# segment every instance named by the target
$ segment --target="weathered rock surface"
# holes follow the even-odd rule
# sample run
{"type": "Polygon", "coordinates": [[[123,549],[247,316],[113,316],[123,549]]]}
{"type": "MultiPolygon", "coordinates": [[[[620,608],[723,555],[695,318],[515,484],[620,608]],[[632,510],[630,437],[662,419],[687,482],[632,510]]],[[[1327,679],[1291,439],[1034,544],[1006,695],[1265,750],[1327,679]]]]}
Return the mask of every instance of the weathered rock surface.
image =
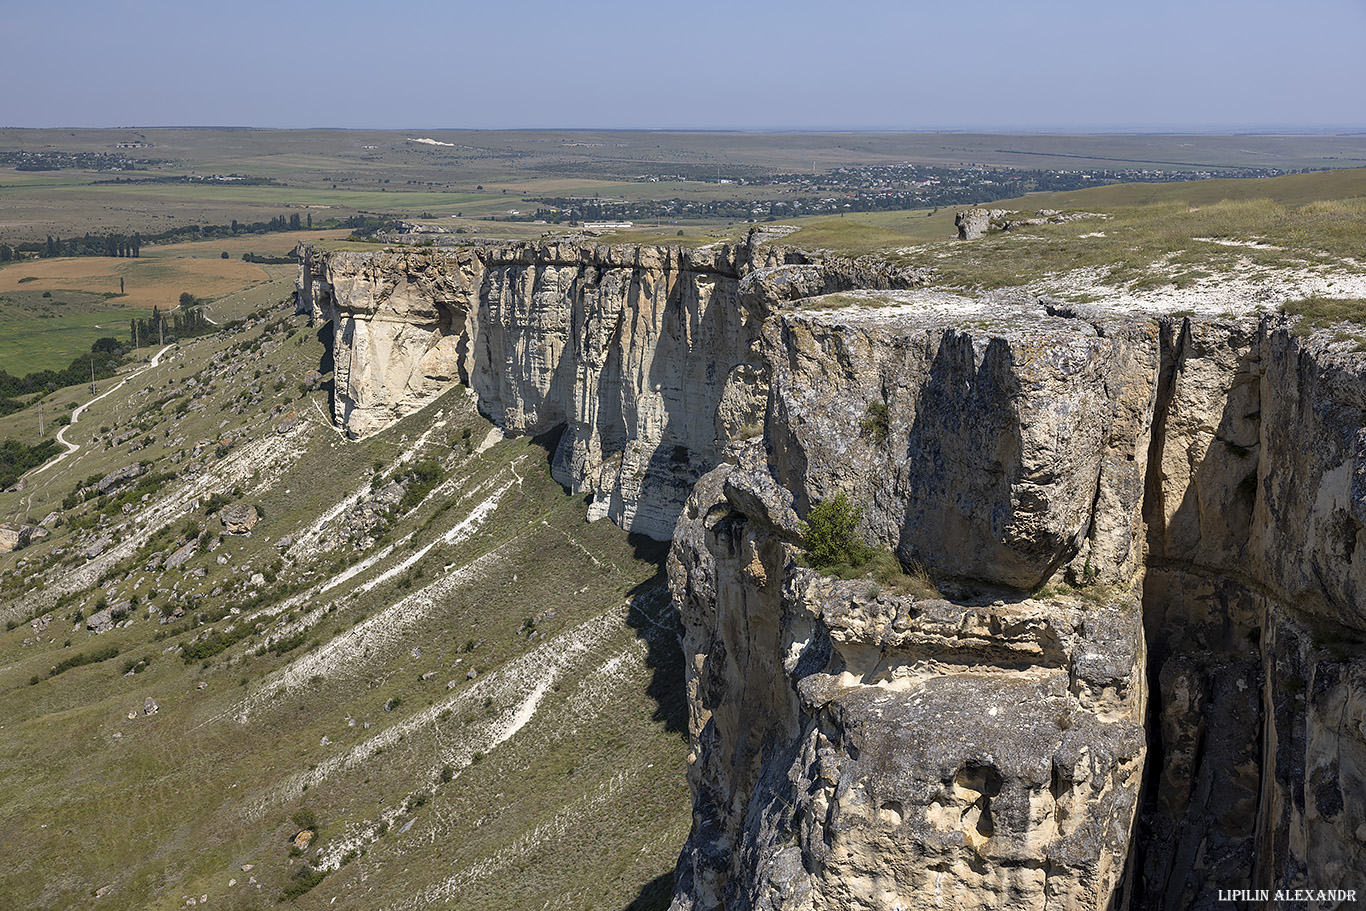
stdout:
{"type": "Polygon", "coordinates": [[[666,539],[696,478],[718,463],[728,443],[760,431],[767,386],[757,344],[764,318],[781,301],[856,287],[907,287],[924,281],[920,274],[854,260],[816,261],[802,253],[745,244],[690,249],[647,246],[599,246],[551,243],[372,253],[308,253],[301,262],[298,307],[333,322],[337,422],[353,437],[366,437],[461,383],[476,393],[480,409],[509,433],[538,434],[565,425],[553,463],[555,478],[576,492],[591,493],[590,518],[608,517],[626,529],[666,539]]]}
{"type": "Polygon", "coordinates": [[[128,481],[137,478],[142,472],[142,466],[138,464],[133,464],[113,471],[104,476],[96,485],[98,493],[105,494],[128,481]]]}
{"type": "Polygon", "coordinates": [[[773,376],[769,431],[776,477],[795,494],[800,510],[842,491],[864,508],[865,533],[893,547],[904,562],[918,561],[947,574],[1031,589],[1077,558],[1087,581],[1115,583],[1132,578],[1142,547],[1140,514],[1147,424],[1157,386],[1159,356],[1155,326],[1143,318],[1114,316],[1096,323],[1054,314],[1043,304],[1030,301],[986,307],[958,297],[916,292],[900,307],[854,307],[786,313],[770,322],[763,343],[773,376]]]}
{"type": "Polygon", "coordinates": [[[259,520],[259,514],[253,505],[242,503],[234,503],[223,507],[219,513],[219,518],[224,528],[224,532],[228,534],[244,535],[250,533],[259,520]]]}
{"type": "Polygon", "coordinates": [[[992,211],[980,208],[974,208],[958,212],[955,216],[955,226],[958,231],[958,238],[964,240],[975,239],[986,235],[990,228],[992,211]]]}
{"type": "Polygon", "coordinates": [[[170,569],[178,569],[185,565],[188,561],[194,557],[198,550],[198,542],[193,540],[179,548],[165,560],[165,568],[170,569]]]}
{"type": "Polygon", "coordinates": [[[767,485],[742,467],[723,467],[703,478],[680,523],[670,559],[670,586],[683,614],[691,716],[690,782],[695,796],[695,828],[679,862],[677,908],[787,908],[1106,907],[1123,872],[1143,774],[1145,688],[1140,609],[1133,595],[1119,594],[1106,604],[1085,604],[1075,599],[923,598],[886,592],[866,580],[838,581],[796,566],[786,530],[739,510],[734,492],[767,485]]]}
{"type": "Polygon", "coordinates": [[[549,244],[304,255],[298,305],[334,326],[338,422],[355,438],[377,431],[462,383],[504,431],[528,435],[564,426],[552,465],[557,480],[592,497],[588,513],[658,537],[674,536],[669,580],[684,622],[695,824],[677,869],[677,909],[1007,908],[1176,909],[1214,907],[1219,889],[1338,887],[1366,866],[1366,574],[1359,533],[1366,516],[1366,359],[1326,337],[1298,337],[1277,317],[1201,318],[1101,311],[1001,294],[973,298],[920,291],[865,297],[858,288],[909,288],[921,278],[881,266],[743,245],[695,250],[549,244]],[[824,577],[793,560],[802,515],[840,492],[862,507],[860,535],[940,579],[949,598],[824,577]]]}
{"type": "Polygon", "coordinates": [[[1300,339],[1274,318],[1206,320],[1080,312],[1044,302],[974,309],[972,302],[914,294],[897,307],[783,311],[768,320],[762,345],[771,378],[767,440],[702,481],[676,531],[670,581],[686,624],[685,651],[692,719],[695,826],[678,868],[677,908],[1112,907],[1178,909],[1213,906],[1219,889],[1307,888],[1344,883],[1365,866],[1366,688],[1366,627],[1356,546],[1366,507],[1366,360],[1323,341],[1300,339]],[[955,580],[956,600],[913,599],[882,592],[870,581],[836,582],[797,567],[790,558],[798,514],[841,491],[863,507],[863,536],[955,580]],[[1028,597],[1029,589],[1062,578],[1103,594],[1086,599],[1028,597]],[[1141,788],[1146,692],[1153,766],[1141,788]],[[1058,784],[1067,782],[1079,799],[1069,809],[1058,784]],[[1085,763],[1066,759],[1085,744],[1085,763]]]}
{"type": "MultiPolygon", "coordinates": [[[[21,549],[29,545],[39,527],[26,524],[0,523],[0,553],[6,553],[21,549]]],[[[45,529],[42,534],[46,534],[45,529]]]]}
{"type": "Polygon", "coordinates": [[[956,213],[955,223],[960,241],[983,237],[993,228],[1009,231],[1022,227],[1064,223],[1078,220],[1110,217],[1101,213],[1079,212],[1062,213],[1057,210],[1038,210],[1033,217],[1027,217],[1022,213],[1011,210],[973,208],[956,213]]]}

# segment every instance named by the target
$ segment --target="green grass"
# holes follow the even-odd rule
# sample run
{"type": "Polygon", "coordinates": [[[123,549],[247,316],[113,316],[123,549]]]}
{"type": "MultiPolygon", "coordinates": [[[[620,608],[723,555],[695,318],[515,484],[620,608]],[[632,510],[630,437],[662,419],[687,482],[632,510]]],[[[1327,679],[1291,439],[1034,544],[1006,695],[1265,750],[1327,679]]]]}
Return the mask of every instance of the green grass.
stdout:
{"type": "Polygon", "coordinates": [[[828,249],[848,255],[893,254],[900,248],[955,237],[954,212],[944,209],[932,214],[925,210],[913,210],[901,212],[857,213],[808,219],[785,220],[784,224],[800,225],[801,229],[778,242],[787,245],[828,249]]]}
{"type": "Polygon", "coordinates": [[[1357,327],[1366,328],[1366,300],[1353,298],[1341,299],[1312,296],[1287,302],[1281,309],[1287,314],[1301,317],[1300,327],[1311,329],[1319,329],[1342,323],[1352,324],[1357,327]]]}
{"type": "Polygon", "coordinates": [[[923,212],[873,213],[794,221],[803,228],[783,241],[788,244],[823,248],[850,255],[877,254],[903,264],[936,269],[940,285],[991,289],[1016,286],[1061,271],[1086,268],[1102,270],[1105,281],[1137,290],[1186,285],[1212,274],[1231,274],[1250,260],[1253,265],[1272,269],[1298,265],[1330,264],[1358,255],[1366,236],[1366,168],[1254,180],[1122,185],[1058,194],[1044,194],[992,203],[992,207],[1031,213],[1041,208],[1102,212],[1111,218],[1025,228],[966,242],[943,239],[952,235],[953,212],[942,211],[928,218],[923,212]],[[1201,238],[1257,243],[1282,249],[1222,246],[1201,238]]]}
{"type": "MultiPolygon", "coordinates": [[[[63,305],[71,300],[90,301],[99,297],[82,292],[54,291],[49,302],[54,305],[24,318],[13,309],[0,312],[0,368],[18,377],[42,369],[65,369],[77,355],[88,353],[93,342],[102,337],[114,337],[122,341],[129,336],[130,311],[109,309],[70,313],[63,313],[63,305]]],[[[12,292],[4,297],[15,298],[19,293],[12,292]]]]}

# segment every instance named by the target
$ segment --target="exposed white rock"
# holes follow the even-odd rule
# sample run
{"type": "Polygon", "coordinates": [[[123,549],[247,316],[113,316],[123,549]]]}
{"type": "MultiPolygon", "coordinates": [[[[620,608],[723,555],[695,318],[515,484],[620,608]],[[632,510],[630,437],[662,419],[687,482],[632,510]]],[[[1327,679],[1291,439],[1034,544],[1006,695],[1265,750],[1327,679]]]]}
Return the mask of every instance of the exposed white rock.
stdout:
{"type": "Polygon", "coordinates": [[[921,274],[853,261],[813,262],[805,254],[743,244],[697,249],[551,243],[357,253],[304,253],[299,280],[299,309],[333,323],[337,421],[352,438],[366,437],[424,406],[459,382],[473,388],[481,410],[509,434],[539,434],[564,425],[552,466],[555,478],[576,492],[591,493],[590,518],[607,517],[627,529],[666,539],[696,478],[719,462],[729,442],[759,432],[768,386],[757,342],[769,309],[785,300],[859,286],[904,287],[923,281],[921,274]]]}

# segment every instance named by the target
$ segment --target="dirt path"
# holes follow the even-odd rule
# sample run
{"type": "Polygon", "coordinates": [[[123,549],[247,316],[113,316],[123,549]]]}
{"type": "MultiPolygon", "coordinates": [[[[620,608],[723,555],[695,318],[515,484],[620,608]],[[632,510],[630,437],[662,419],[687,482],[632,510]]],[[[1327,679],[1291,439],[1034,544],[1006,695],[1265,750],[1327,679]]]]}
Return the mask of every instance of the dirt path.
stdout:
{"type": "Polygon", "coordinates": [[[80,449],[80,445],[68,441],[65,436],[66,432],[77,423],[82,412],[91,405],[118,390],[129,381],[147,370],[158,367],[161,357],[174,345],[166,345],[151,359],[147,365],[129,374],[117,384],[74,409],[71,415],[71,422],[57,433],[56,440],[67,447],[67,451],[56,456],[41,466],[29,472],[27,476],[35,476],[48,470],[80,449]]]}

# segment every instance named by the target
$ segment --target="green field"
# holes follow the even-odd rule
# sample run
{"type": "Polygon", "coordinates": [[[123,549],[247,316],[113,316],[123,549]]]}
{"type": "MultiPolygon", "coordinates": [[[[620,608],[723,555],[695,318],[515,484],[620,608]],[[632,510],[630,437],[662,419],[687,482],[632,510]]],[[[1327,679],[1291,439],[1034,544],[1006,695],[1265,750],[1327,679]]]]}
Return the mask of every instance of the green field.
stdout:
{"type": "Polygon", "coordinates": [[[128,334],[130,311],[114,308],[105,297],[84,292],[56,290],[46,299],[37,291],[10,292],[0,296],[0,368],[15,376],[46,369],[64,370],[77,355],[88,353],[93,342],[101,337],[110,336],[123,340],[128,334]]]}

